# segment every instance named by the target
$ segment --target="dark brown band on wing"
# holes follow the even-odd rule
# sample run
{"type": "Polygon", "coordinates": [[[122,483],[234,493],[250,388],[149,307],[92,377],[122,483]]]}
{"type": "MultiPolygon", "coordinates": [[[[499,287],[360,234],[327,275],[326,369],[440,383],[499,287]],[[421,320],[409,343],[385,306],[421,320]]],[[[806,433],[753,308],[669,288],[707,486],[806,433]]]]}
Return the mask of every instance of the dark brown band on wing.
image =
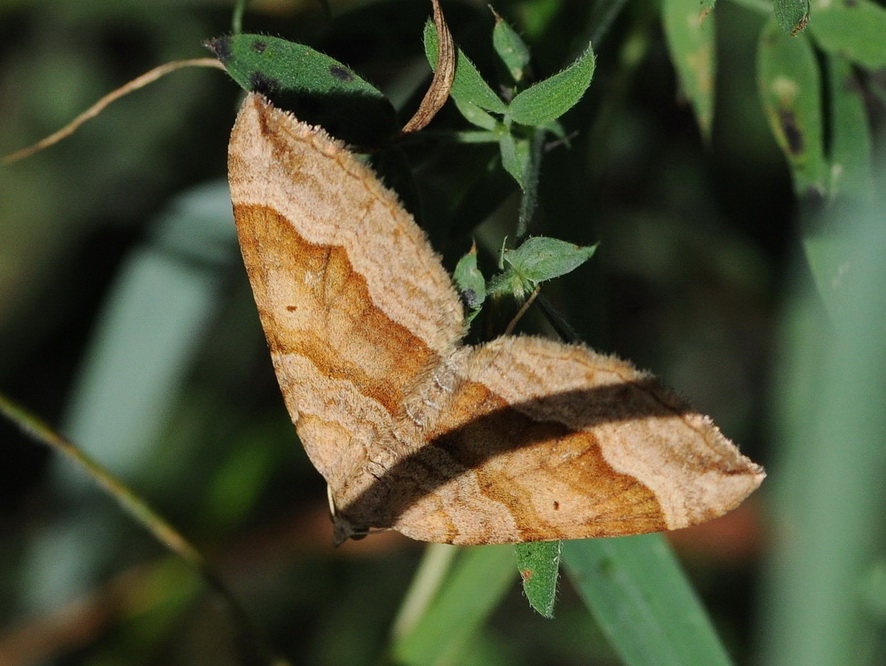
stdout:
{"type": "Polygon", "coordinates": [[[286,218],[267,206],[237,204],[235,211],[241,248],[269,346],[273,354],[295,354],[307,358],[325,377],[350,380],[361,394],[378,402],[393,416],[401,407],[405,392],[423,370],[436,364],[439,357],[420,339],[403,326],[391,320],[372,301],[364,277],[354,270],[343,247],[312,244],[300,236],[286,218]]]}
{"type": "MultiPolygon", "coordinates": [[[[535,420],[526,415],[550,400],[608,400],[621,389],[616,385],[569,392],[510,405],[479,382],[462,384],[428,442],[413,454],[405,457],[340,510],[356,523],[398,529],[415,538],[473,544],[633,534],[664,530],[667,526],[656,495],[632,476],[617,473],[604,459],[593,432],[574,430],[558,422],[535,420]],[[441,486],[473,475],[480,493],[498,507],[504,507],[516,526],[516,535],[503,537],[503,528],[476,506],[445,506],[432,496],[441,486]],[[434,525],[459,525],[459,520],[445,517],[446,510],[471,512],[476,525],[470,529],[446,529],[433,535],[422,535],[414,513],[410,514],[411,525],[397,525],[398,517],[418,502],[425,504],[420,513],[432,515],[434,525]],[[563,492],[544,486],[551,479],[563,492]]],[[[606,423],[605,417],[587,427],[606,423]]],[[[656,414],[635,414],[640,419],[656,414]]],[[[652,410],[661,409],[650,402],[652,410]]]]}

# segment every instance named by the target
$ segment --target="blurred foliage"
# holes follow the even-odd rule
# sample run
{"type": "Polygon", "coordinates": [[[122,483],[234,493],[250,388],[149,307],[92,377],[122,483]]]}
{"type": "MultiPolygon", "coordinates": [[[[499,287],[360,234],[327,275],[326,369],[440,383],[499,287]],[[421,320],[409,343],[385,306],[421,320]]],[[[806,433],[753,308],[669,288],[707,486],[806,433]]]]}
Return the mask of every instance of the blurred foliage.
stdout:
{"type": "MultiPolygon", "coordinates": [[[[587,95],[560,119],[566,140],[546,145],[530,232],[599,248],[586,266],[543,286],[544,293],[588,343],[647,366],[708,414],[754,458],[769,464],[770,480],[744,507],[718,522],[672,536],[730,655],[739,663],[883,663],[884,645],[883,415],[886,306],[883,301],[884,185],[881,144],[876,143],[886,97],[882,2],[811,2],[807,30],[789,38],[764,0],[720,0],[700,31],[679,22],[681,8],[712,3],[544,0],[501,0],[494,8],[521,39],[489,38],[497,21],[482,1],[443,5],[457,43],[487,81],[549,78],[581,55],[592,40],[597,65],[587,95]]],[[[402,600],[421,597],[411,579],[423,546],[388,533],[332,550],[323,483],[298,447],[276,385],[236,245],[224,183],[227,140],[239,89],[219,71],[180,71],[112,105],[67,141],[0,171],[0,390],[45,417],[148,499],[207,554],[278,649],[299,664],[375,663],[386,650],[402,600]]],[[[76,471],[34,446],[3,421],[0,479],[0,663],[238,664],[229,619],[219,613],[196,572],[172,558],[76,471]]],[[[207,55],[200,43],[230,31],[231,3],[115,0],[44,3],[21,0],[0,5],[0,155],[52,133],[108,91],[164,61],[207,55]]],[[[461,664],[619,663],[612,647],[582,602],[581,572],[571,565],[552,622],[535,615],[521,597],[512,548],[462,552],[425,590],[428,611],[388,658],[424,664],[442,656],[461,664]]],[[[415,177],[415,193],[402,193],[452,269],[476,239],[479,268],[489,276],[518,216],[517,184],[501,168],[497,144],[447,142],[446,133],[476,129],[450,103],[421,139],[403,145],[415,177]]],[[[403,0],[317,2],[254,0],[243,17],[244,29],[309,44],[352,68],[394,102],[402,121],[416,108],[429,74],[421,41],[430,3],[403,0]]],[[[530,312],[524,326],[544,331],[543,318],[530,312]]]]}

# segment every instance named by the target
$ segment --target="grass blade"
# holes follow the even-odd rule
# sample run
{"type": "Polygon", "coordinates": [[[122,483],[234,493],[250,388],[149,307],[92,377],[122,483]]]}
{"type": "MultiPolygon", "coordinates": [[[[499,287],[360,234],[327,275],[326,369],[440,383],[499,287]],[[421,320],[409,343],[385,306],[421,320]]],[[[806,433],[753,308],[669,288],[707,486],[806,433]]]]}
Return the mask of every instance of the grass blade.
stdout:
{"type": "Polygon", "coordinates": [[[563,554],[568,574],[612,646],[628,666],[714,666],[731,663],[683,571],[661,534],[652,534],[625,538],[606,538],[564,542],[563,554]]]}
{"type": "Polygon", "coordinates": [[[485,546],[467,549],[462,553],[439,595],[430,605],[427,611],[416,623],[410,632],[399,639],[392,648],[395,663],[404,665],[437,663],[445,659],[452,663],[459,663],[457,656],[493,610],[507,589],[516,579],[513,564],[513,548],[509,546],[485,546]]]}
{"type": "Polygon", "coordinates": [[[819,295],[808,281],[796,291],[788,309],[784,333],[781,384],[773,394],[781,397],[777,405],[779,456],[772,462],[771,515],[779,519],[774,533],[791,537],[777,539],[768,574],[761,588],[766,592],[759,625],[764,629],[763,665],[793,663],[815,666],[879,663],[875,650],[882,652],[882,628],[874,611],[864,605],[884,540],[882,493],[886,462],[883,438],[886,431],[886,337],[882,334],[886,325],[886,270],[882,196],[879,202],[848,214],[842,209],[830,219],[835,256],[843,258],[838,316],[823,311],[819,295]]]}

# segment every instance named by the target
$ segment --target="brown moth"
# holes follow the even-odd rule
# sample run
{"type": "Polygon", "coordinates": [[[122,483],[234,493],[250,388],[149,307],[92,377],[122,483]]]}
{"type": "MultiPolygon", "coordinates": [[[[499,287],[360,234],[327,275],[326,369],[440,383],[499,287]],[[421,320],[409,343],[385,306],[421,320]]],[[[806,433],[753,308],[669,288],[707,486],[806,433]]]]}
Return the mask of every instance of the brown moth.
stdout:
{"type": "Polygon", "coordinates": [[[328,483],[334,509],[335,543],[364,536],[370,528],[391,528],[418,540],[459,544],[486,544],[626,535],[681,528],[713,518],[733,509],[763,481],[764,470],[742,455],[714,424],[630,364],[583,347],[533,337],[505,336],[476,347],[461,344],[466,327],[462,306],[447,273],[418,226],[390,191],[339,142],[250,93],[238,116],[229,145],[229,182],[242,253],[286,405],[310,459],[328,483]]]}

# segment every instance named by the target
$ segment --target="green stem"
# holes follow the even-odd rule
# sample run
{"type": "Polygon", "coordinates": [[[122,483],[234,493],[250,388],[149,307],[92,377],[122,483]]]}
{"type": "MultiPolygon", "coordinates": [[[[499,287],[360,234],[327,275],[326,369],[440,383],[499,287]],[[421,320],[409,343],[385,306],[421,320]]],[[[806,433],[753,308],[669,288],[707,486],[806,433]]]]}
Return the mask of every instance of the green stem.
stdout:
{"type": "Polygon", "coordinates": [[[231,30],[234,35],[242,34],[242,21],[247,0],[237,0],[233,10],[231,24],[231,30]]]}
{"type": "Polygon", "coordinates": [[[524,239],[528,233],[529,225],[538,203],[538,185],[546,131],[536,127],[532,138],[530,158],[524,176],[524,186],[520,204],[518,221],[515,235],[518,242],[524,239]]]}

